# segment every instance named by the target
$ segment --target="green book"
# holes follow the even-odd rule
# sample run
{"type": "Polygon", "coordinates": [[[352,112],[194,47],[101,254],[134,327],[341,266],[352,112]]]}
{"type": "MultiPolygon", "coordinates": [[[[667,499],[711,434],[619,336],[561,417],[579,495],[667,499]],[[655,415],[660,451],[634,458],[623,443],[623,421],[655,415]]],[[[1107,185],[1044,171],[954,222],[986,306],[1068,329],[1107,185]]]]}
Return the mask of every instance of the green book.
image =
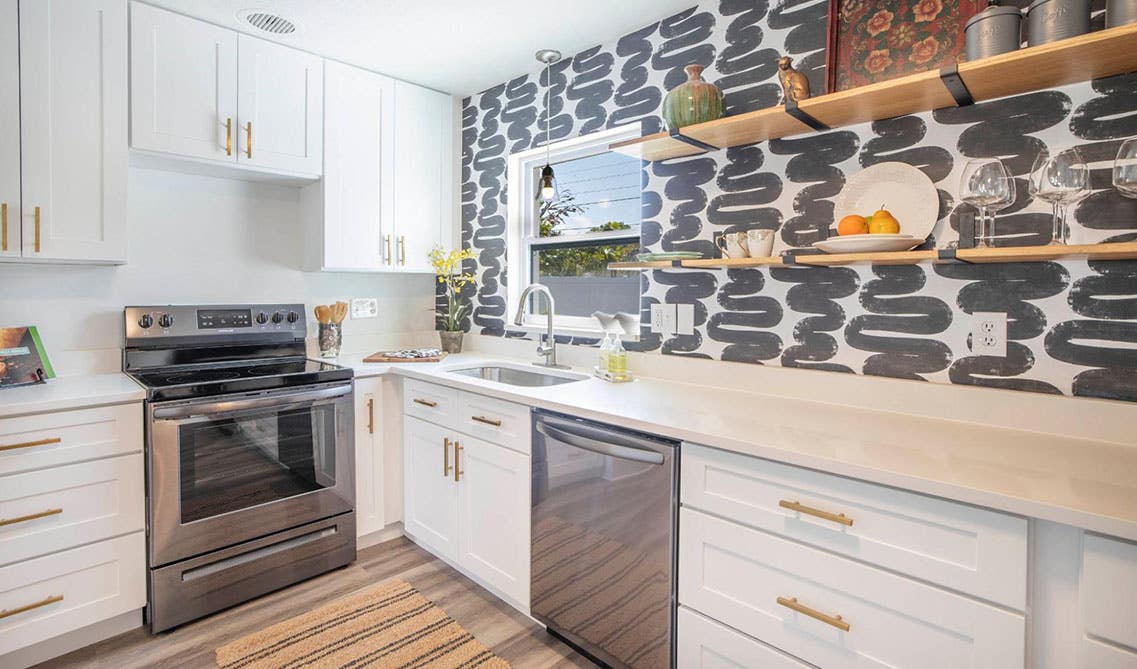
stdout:
{"type": "Polygon", "coordinates": [[[0,387],[14,386],[45,382],[47,378],[56,377],[36,327],[29,327],[0,328],[0,387]]]}

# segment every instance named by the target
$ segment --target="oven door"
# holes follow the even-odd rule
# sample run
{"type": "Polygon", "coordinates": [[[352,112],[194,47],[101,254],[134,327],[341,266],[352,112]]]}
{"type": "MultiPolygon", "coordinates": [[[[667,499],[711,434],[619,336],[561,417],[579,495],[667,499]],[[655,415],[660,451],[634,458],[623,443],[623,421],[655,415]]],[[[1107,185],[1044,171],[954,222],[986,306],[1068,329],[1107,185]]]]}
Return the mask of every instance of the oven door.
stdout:
{"type": "Polygon", "coordinates": [[[150,533],[150,566],[157,567],[354,509],[352,383],[324,385],[258,395],[226,396],[197,400],[152,404],[148,409],[148,452],[150,533]]]}

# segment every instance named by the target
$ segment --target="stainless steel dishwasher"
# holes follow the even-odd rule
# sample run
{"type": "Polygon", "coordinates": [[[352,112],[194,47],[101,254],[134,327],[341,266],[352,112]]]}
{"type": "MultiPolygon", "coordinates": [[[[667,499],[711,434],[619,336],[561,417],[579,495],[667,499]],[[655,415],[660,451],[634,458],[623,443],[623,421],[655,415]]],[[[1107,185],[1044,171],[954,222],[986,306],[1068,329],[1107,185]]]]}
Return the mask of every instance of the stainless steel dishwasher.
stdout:
{"type": "Polygon", "coordinates": [[[674,644],[676,589],[678,443],[650,435],[549,412],[534,411],[532,469],[531,613],[554,634],[612,668],[655,669],[674,666],[674,644]]]}

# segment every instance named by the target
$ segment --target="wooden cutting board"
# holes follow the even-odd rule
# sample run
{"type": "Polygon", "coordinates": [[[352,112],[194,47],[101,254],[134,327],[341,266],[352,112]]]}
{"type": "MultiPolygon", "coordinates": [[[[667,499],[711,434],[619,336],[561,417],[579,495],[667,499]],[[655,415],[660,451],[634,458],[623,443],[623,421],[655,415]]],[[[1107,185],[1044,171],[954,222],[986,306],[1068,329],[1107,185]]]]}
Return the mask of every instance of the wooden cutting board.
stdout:
{"type": "Polygon", "coordinates": [[[448,354],[446,351],[437,356],[417,358],[396,357],[391,355],[391,352],[377,352],[364,358],[362,362],[369,363],[405,363],[428,362],[439,362],[445,358],[448,354]]]}

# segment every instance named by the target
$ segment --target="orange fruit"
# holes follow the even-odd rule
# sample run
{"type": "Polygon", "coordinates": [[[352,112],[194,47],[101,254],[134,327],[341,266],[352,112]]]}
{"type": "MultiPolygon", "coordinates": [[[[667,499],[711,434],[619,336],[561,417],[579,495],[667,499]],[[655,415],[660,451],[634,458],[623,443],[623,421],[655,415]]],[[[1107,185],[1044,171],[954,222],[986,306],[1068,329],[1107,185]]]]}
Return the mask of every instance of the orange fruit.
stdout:
{"type": "Polygon", "coordinates": [[[900,224],[890,212],[882,208],[874,213],[868,223],[868,230],[870,234],[897,234],[900,230],[900,224]]]}
{"type": "Polygon", "coordinates": [[[846,235],[865,234],[869,232],[869,223],[864,217],[853,214],[842,218],[838,224],[837,231],[839,235],[846,235]]]}

